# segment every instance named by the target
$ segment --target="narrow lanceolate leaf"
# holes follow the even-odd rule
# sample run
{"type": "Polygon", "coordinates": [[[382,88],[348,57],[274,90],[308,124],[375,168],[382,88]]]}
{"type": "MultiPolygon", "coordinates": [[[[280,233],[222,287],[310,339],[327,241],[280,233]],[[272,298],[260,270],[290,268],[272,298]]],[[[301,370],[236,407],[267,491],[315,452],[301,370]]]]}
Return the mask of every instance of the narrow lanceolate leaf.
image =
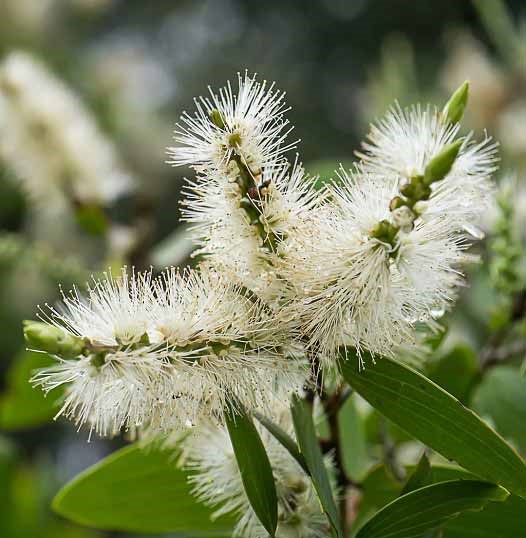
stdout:
{"type": "Polygon", "coordinates": [[[236,411],[225,413],[227,426],[244,487],[248,498],[255,513],[264,527],[271,536],[275,536],[277,525],[277,495],[271,466],[263,444],[250,416],[243,412],[236,411]]]}
{"type": "Polygon", "coordinates": [[[314,423],[312,417],[312,410],[308,403],[297,396],[293,396],[291,411],[297,440],[301,452],[304,458],[314,486],[323,509],[334,531],[338,537],[343,537],[337,509],[332,493],[328,475],[323,461],[323,457],[316,436],[314,423]]]}
{"type": "Polygon", "coordinates": [[[524,523],[524,515],[526,512],[526,501],[522,498],[510,495],[506,501],[495,503],[490,503],[480,512],[464,512],[458,517],[448,522],[444,527],[442,533],[442,538],[517,538],[525,535],[524,523]]]}
{"type": "Polygon", "coordinates": [[[309,476],[310,472],[307,466],[305,459],[301,453],[294,439],[286,432],[276,424],[270,420],[270,419],[259,413],[255,412],[254,415],[261,424],[273,435],[298,463],[309,476]]]}
{"type": "Polygon", "coordinates": [[[143,448],[136,445],[131,445],[116,452],[86,470],[61,489],[53,501],[53,509],[61,515],[77,523],[101,529],[147,533],[161,533],[174,532],[187,533],[191,536],[229,536],[235,522],[231,519],[220,518],[212,521],[211,517],[213,510],[198,502],[192,495],[187,473],[177,468],[174,459],[174,452],[151,447],[143,448]]]}
{"type": "Polygon", "coordinates": [[[441,526],[448,520],[464,512],[474,510],[480,510],[488,503],[494,501],[504,501],[508,496],[508,492],[497,485],[485,482],[466,480],[457,480],[434,484],[421,488],[400,497],[387,505],[374,515],[357,533],[356,538],[421,538],[425,533],[441,526]]]}
{"type": "Polygon", "coordinates": [[[402,364],[387,358],[377,359],[376,364],[369,363],[361,372],[356,357],[347,357],[340,361],[342,373],[346,381],[377,410],[401,428],[448,459],[457,461],[462,466],[483,478],[501,485],[520,496],[526,497],[526,464],[512,447],[473,412],[455,398],[421,374],[402,364]]]}
{"type": "Polygon", "coordinates": [[[411,475],[410,475],[401,491],[400,495],[404,495],[411,492],[424,486],[430,474],[431,468],[429,460],[424,452],[420,459],[417,466],[411,475]]]}

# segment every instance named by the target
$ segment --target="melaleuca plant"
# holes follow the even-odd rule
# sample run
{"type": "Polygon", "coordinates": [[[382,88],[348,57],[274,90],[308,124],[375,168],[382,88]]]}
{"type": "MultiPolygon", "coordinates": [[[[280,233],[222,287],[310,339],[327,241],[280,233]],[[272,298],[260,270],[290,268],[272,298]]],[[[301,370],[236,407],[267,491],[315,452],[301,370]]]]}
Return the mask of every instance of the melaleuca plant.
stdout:
{"type": "Polygon", "coordinates": [[[526,495],[526,466],[514,449],[454,397],[418,371],[418,358],[426,353],[426,345],[441,332],[440,319],[454,304],[460,287],[465,285],[464,266],[478,258],[469,249],[480,236],[478,225],[493,204],[496,145],[487,137],[478,143],[471,134],[461,134],[461,120],[468,101],[468,83],[462,85],[441,110],[431,106],[394,107],[370,129],[352,170],[340,169],[323,188],[305,172],[298,157],[288,158],[297,143],[291,141],[283,93],[245,73],[239,76],[237,91],[231,85],[195,100],[196,112],[183,115],[175,130],[175,145],[168,150],[170,163],[194,171],[184,190],[183,217],[189,223],[200,261],[193,269],[168,268],[160,275],[123,268],[121,275],[94,280],[86,292],[65,293],[60,305],[41,307],[38,322],[25,322],[27,347],[54,355],[56,363],[35,373],[33,384],[47,392],[66,387],[58,414],[73,420],[78,427],[102,436],[125,434],[139,443],[76,479],[56,496],[55,509],[72,519],[104,528],[181,532],[213,536],[302,538],[351,536],[403,538],[427,536],[464,512],[505,503],[509,493],[517,500],[526,495]],[[399,496],[380,509],[373,501],[366,515],[356,518],[355,496],[371,487],[353,473],[353,437],[342,437],[349,404],[366,406],[365,401],[428,449],[415,469],[388,458],[390,470],[400,482],[399,496]],[[457,461],[458,466],[432,474],[427,455],[457,461]],[[117,507],[108,506],[108,491],[123,498],[117,507]],[[156,476],[149,485],[146,478],[155,463],[156,476]],[[95,484],[100,484],[99,496],[89,495],[95,484]]]}

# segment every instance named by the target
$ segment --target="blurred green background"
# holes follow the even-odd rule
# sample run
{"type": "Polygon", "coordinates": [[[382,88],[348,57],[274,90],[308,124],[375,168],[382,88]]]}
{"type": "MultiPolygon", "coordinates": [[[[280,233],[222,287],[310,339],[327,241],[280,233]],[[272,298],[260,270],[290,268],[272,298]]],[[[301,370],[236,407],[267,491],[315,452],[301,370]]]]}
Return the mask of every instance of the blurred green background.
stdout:
{"type": "MultiPolygon", "coordinates": [[[[524,175],[526,168],[526,17],[526,6],[522,0],[508,0],[505,5],[482,0],[477,5],[467,0],[266,0],[261,2],[245,0],[0,0],[0,62],[19,49],[31,53],[80,97],[103,133],[113,142],[125,169],[135,180],[135,189],[99,206],[68,198],[56,208],[32,194],[35,185],[17,176],[16,166],[0,153],[0,537],[82,537],[107,535],[70,524],[53,515],[48,505],[59,486],[126,441],[93,439],[64,420],[53,422],[58,394],[45,399],[26,382],[34,369],[44,365],[47,357],[25,351],[20,321],[35,317],[37,304],[57,299],[59,282],[66,290],[108,267],[115,271],[123,262],[142,268],[187,263],[190,246],[179,223],[178,201],[185,172],[165,165],[165,147],[171,144],[172,127],[183,110],[192,108],[193,96],[206,93],[207,84],[217,88],[246,69],[286,90],[295,137],[301,139],[298,150],[309,171],[328,179],[339,163],[350,163],[369,122],[383,113],[397,98],[403,106],[418,101],[441,104],[462,81],[471,79],[471,97],[466,123],[478,133],[485,129],[501,143],[502,169],[524,175]]],[[[516,372],[523,357],[524,281],[498,283],[499,264],[524,264],[524,258],[510,256],[509,248],[492,249],[490,240],[480,250],[487,264],[472,272],[472,287],[467,290],[456,313],[447,320],[448,334],[439,351],[429,359],[428,372],[490,417],[503,434],[523,448],[526,435],[507,423],[511,413],[517,425],[526,418],[526,394],[513,373],[514,394],[505,380],[508,374],[492,370],[491,380],[472,399],[469,392],[480,380],[480,366],[489,347],[502,342],[504,330],[508,342],[518,346],[510,366],[516,372]],[[502,386],[511,395],[504,409],[492,401],[493,386],[502,386]],[[514,319],[513,309],[521,307],[519,318],[514,319]]],[[[525,226],[526,200],[524,196],[512,221],[515,231],[525,226]]],[[[12,129],[0,106],[0,136],[9,141],[12,129]]],[[[370,458],[374,459],[375,433],[368,436],[370,458]]],[[[494,221],[488,216],[485,231],[495,231],[494,221]]],[[[90,147],[85,147],[85,160],[91,160],[90,147]]],[[[504,234],[511,226],[504,216],[504,234]]]]}

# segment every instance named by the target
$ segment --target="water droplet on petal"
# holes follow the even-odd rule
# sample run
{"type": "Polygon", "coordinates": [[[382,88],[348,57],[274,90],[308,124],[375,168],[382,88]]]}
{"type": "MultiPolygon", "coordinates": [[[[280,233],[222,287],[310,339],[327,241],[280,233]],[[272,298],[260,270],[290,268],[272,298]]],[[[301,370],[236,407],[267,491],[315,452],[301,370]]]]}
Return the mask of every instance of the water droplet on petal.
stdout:
{"type": "Polygon", "coordinates": [[[435,319],[442,317],[445,313],[445,309],[443,308],[437,308],[435,309],[431,309],[430,312],[431,316],[435,319]]]}
{"type": "Polygon", "coordinates": [[[464,230],[469,234],[476,239],[480,240],[484,239],[485,235],[485,234],[481,229],[474,225],[469,223],[465,223],[463,226],[464,230]]]}

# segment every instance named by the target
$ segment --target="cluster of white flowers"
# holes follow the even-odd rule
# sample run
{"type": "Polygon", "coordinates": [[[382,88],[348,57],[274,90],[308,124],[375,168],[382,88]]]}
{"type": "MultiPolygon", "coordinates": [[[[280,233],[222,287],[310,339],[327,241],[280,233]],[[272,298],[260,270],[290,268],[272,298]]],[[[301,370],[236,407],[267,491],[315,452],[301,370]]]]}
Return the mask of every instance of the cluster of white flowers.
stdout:
{"type": "MultiPolygon", "coordinates": [[[[100,435],[116,435],[122,428],[131,432],[166,432],[196,423],[201,416],[219,420],[229,398],[246,407],[267,409],[272,393],[282,394],[301,385],[300,368],[297,360],[285,351],[284,331],[277,331],[269,321],[265,305],[222,276],[210,271],[180,273],[171,268],[153,281],[149,273],[128,275],[125,269],[119,278],[108,276],[90,286],[87,298],[74,291],[64,297],[59,308],[47,306],[41,309],[41,317],[68,336],[73,343],[69,348],[55,351],[59,358],[57,364],[38,373],[33,381],[47,391],[67,384],[66,396],[59,413],[74,419],[79,426],[86,424],[100,435]]],[[[26,327],[26,331],[41,331],[40,325],[26,327]]]]}
{"type": "Polygon", "coordinates": [[[395,107],[384,120],[373,126],[355,171],[340,171],[339,180],[329,187],[329,208],[317,222],[316,242],[305,236],[300,247],[289,255],[289,267],[284,276],[294,284],[294,298],[288,308],[304,320],[302,331],[321,355],[331,360],[342,344],[381,355],[393,355],[400,346],[413,343],[415,323],[432,323],[450,307],[463,280],[460,266],[474,258],[465,252],[472,238],[481,238],[481,233],[476,224],[491,205],[493,189],[490,179],[495,167],[495,146],[488,137],[481,143],[472,143],[470,135],[454,143],[460,125],[447,123],[436,110],[415,108],[403,111],[395,107]],[[438,181],[425,181],[425,174],[435,157],[445,159],[450,151],[458,152],[448,172],[438,181]]]}
{"type": "Polygon", "coordinates": [[[37,381],[48,389],[63,383],[70,385],[62,412],[106,435],[130,428],[166,430],[185,423],[197,424],[200,415],[220,417],[226,401],[233,396],[246,408],[263,407],[273,391],[286,396],[303,384],[309,369],[300,370],[315,354],[324,367],[335,370],[336,357],[346,345],[381,357],[416,344],[415,329],[422,324],[435,328],[436,321],[451,305],[464,278],[459,268],[473,257],[465,253],[473,237],[478,237],[477,221],[490,205],[493,189],[490,177],[495,168],[495,145],[487,138],[477,144],[470,135],[458,139],[459,123],[467,97],[467,84],[458,90],[441,113],[430,108],[393,109],[372,128],[354,171],[339,170],[337,179],[320,192],[306,176],[297,158],[291,166],[284,154],[294,146],[285,140],[289,130],[282,93],[246,74],[239,77],[239,92],[235,96],[231,86],[196,101],[196,115],[185,114],[175,133],[176,146],[169,149],[173,165],[189,165],[195,172],[184,201],[186,218],[193,224],[195,239],[204,258],[197,270],[180,275],[173,269],[154,281],[147,275],[107,279],[91,288],[87,303],[77,295],[64,298],[65,311],[52,311],[51,320],[85,342],[80,359],[61,358],[56,368],[40,373],[37,381]]]}
{"type": "MultiPolygon", "coordinates": [[[[229,513],[235,513],[239,518],[233,533],[235,538],[264,538],[269,535],[257,518],[246,495],[241,476],[227,429],[210,423],[204,423],[193,430],[175,445],[181,450],[179,465],[190,472],[190,482],[194,485],[193,494],[201,501],[210,506],[217,508],[213,514],[214,519],[229,513]]],[[[278,499],[278,527],[276,533],[277,538],[315,538],[328,535],[330,529],[311,481],[300,466],[287,450],[262,426],[256,425],[270,461],[273,471],[278,499]]],[[[270,415],[273,421],[294,439],[294,430],[289,409],[279,402],[275,401],[270,415]]],[[[325,456],[325,464],[332,478],[333,472],[333,464],[330,456],[325,456]]]]}
{"type": "MultiPolygon", "coordinates": [[[[186,218],[194,224],[195,237],[207,262],[242,283],[274,308],[276,318],[294,319],[300,340],[331,365],[342,344],[381,355],[392,355],[400,346],[414,343],[414,324],[423,322],[432,326],[451,304],[463,280],[459,267],[471,258],[465,252],[471,237],[481,238],[476,223],[491,204],[492,190],[491,175],[495,168],[495,145],[487,137],[480,143],[473,142],[471,134],[459,139],[459,119],[448,120],[448,112],[418,107],[404,110],[397,106],[372,128],[354,171],[341,170],[336,181],[321,193],[315,191],[296,161],[291,174],[283,152],[291,147],[285,143],[283,96],[246,75],[239,78],[239,96],[234,98],[230,87],[197,102],[196,116],[183,115],[184,126],[178,126],[175,138],[179,145],[170,149],[173,165],[189,164],[196,172],[186,200],[186,218]]],[[[457,96],[457,102],[468,89],[465,85],[457,96]]]]}
{"type": "Polygon", "coordinates": [[[16,176],[27,185],[27,192],[39,201],[53,206],[65,197],[71,199],[76,203],[106,205],[117,197],[133,188],[134,180],[121,163],[114,146],[102,133],[78,97],[60,80],[54,77],[42,63],[26,52],[11,52],[0,65],[0,159],[11,168],[16,176]]]}
{"type": "MultiPolygon", "coordinates": [[[[467,84],[458,89],[441,113],[430,108],[392,109],[371,131],[353,171],[340,170],[335,181],[318,191],[297,160],[290,164],[284,154],[295,146],[285,141],[289,131],[283,94],[245,74],[239,77],[239,92],[235,96],[231,86],[196,101],[196,115],[184,115],[175,135],[177,145],[169,150],[173,165],[188,165],[196,172],[187,189],[183,215],[193,226],[193,235],[203,259],[198,268],[181,273],[171,268],[155,279],[149,273],[106,278],[93,284],[85,299],[76,292],[64,297],[62,306],[43,309],[45,324],[27,324],[26,337],[36,348],[57,355],[58,364],[37,374],[34,382],[48,391],[66,384],[66,395],[60,413],[106,436],[124,430],[149,438],[160,432],[171,433],[182,453],[179,464],[190,471],[196,497],[209,505],[218,506],[215,516],[234,511],[240,516],[234,535],[251,538],[267,536],[246,496],[227,430],[221,422],[230,404],[263,411],[294,437],[288,405],[291,392],[299,392],[318,366],[337,375],[337,355],[347,346],[378,356],[394,355],[397,350],[417,347],[416,329],[422,324],[434,328],[464,282],[460,267],[473,257],[466,253],[472,239],[480,237],[476,223],[490,205],[496,146],[487,138],[476,144],[470,135],[458,139],[459,125],[467,97],[467,84]]],[[[257,426],[272,464],[279,502],[279,538],[326,536],[328,528],[312,485],[298,464],[271,434],[257,426]]]]}
{"type": "Polygon", "coordinates": [[[239,77],[239,93],[234,97],[230,84],[217,95],[211,91],[211,96],[196,101],[197,113],[193,116],[185,114],[176,130],[175,140],[179,145],[168,149],[172,165],[189,165],[196,173],[196,178],[190,181],[183,215],[192,225],[193,234],[200,248],[197,253],[206,254],[212,264],[241,282],[269,303],[279,297],[281,261],[294,239],[308,229],[313,209],[317,204],[317,196],[297,159],[292,167],[286,160],[283,154],[295,146],[284,142],[290,129],[283,115],[286,110],[282,94],[246,74],[239,77]]]}

